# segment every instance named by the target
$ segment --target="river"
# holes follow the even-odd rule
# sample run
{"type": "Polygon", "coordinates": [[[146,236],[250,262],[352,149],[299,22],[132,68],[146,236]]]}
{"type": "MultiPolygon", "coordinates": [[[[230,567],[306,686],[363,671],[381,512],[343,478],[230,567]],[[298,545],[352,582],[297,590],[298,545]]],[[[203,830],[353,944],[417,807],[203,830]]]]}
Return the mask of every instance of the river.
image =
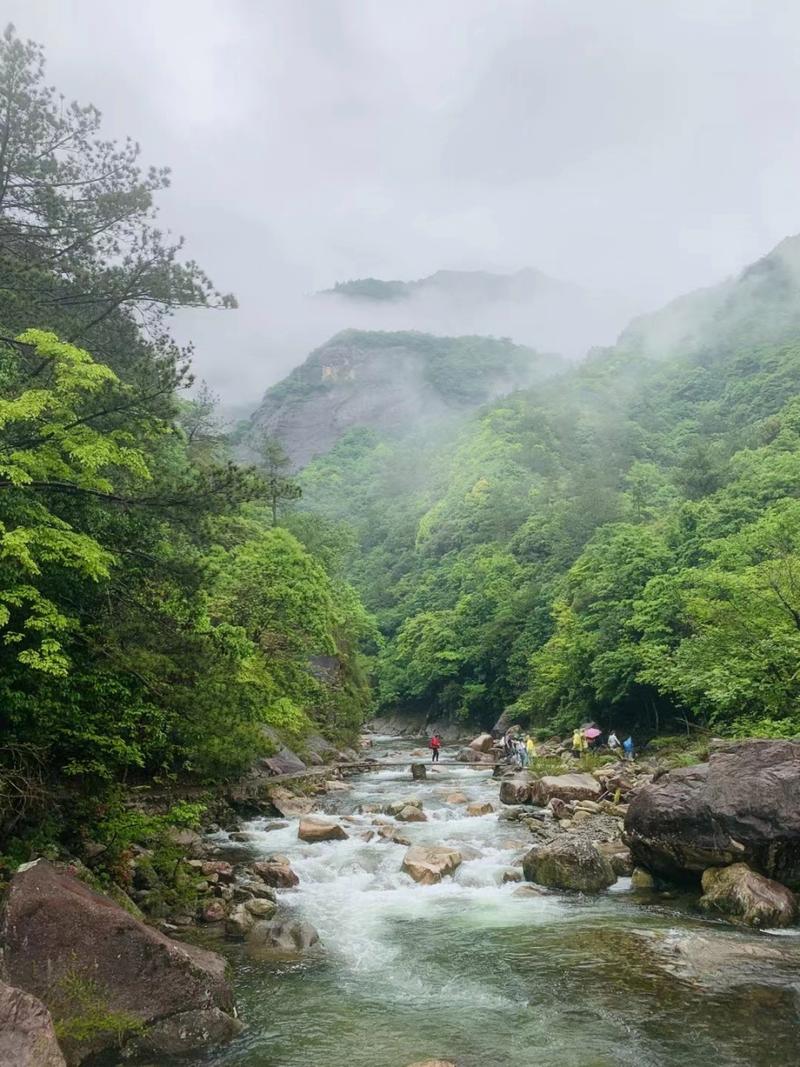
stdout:
{"type": "MultiPolygon", "coordinates": [[[[298,889],[280,893],[281,908],[315,925],[322,944],[300,962],[266,962],[251,958],[245,945],[221,946],[231,961],[239,1009],[248,1029],[234,1043],[190,1061],[193,1067],[400,1067],[430,1058],[452,1059],[461,1067],[651,1067],[695,1065],[773,1067],[798,1064],[800,976],[778,968],[719,968],[708,975],[676,972],[670,946],[678,941],[738,948],[757,939],[699,917],[681,899],[639,896],[623,878],[606,894],[591,898],[561,894],[524,898],[502,876],[532,844],[529,831],[494,814],[469,818],[462,804],[446,804],[445,795],[458,789],[471,800],[497,800],[498,786],[489,769],[441,765],[423,782],[412,782],[407,763],[350,778],[348,791],[320,797],[319,811],[346,821],[349,840],[305,845],[297,839],[297,819],[283,829],[266,829],[276,820],[256,819],[247,825],[255,839],[237,846],[221,833],[217,841],[242,862],[277,852],[288,856],[301,881],[298,889]],[[416,884],[400,870],[405,847],[376,838],[368,842],[356,835],[371,827],[373,817],[357,809],[413,795],[422,798],[428,822],[399,825],[413,843],[459,846],[468,856],[453,878],[428,888],[416,884]]],[[[387,738],[375,740],[375,756],[408,755],[410,743],[387,738]]],[[[785,945],[787,939],[761,934],[758,941],[785,945]]]]}

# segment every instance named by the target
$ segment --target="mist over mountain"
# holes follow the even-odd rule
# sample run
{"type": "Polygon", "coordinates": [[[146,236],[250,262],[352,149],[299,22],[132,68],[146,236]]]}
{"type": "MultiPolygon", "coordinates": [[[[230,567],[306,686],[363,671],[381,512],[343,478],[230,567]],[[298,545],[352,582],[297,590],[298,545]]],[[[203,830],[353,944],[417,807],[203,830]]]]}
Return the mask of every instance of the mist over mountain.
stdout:
{"type": "Polygon", "coordinates": [[[767,254],[743,269],[738,275],[715,286],[700,289],[682,296],[653,313],[637,317],[621,334],[618,347],[655,359],[665,358],[675,351],[696,352],[710,345],[735,342],[765,343],[794,340],[800,328],[800,234],[786,238],[767,254]]]}
{"type": "Polygon", "coordinates": [[[406,432],[436,422],[442,430],[462,415],[492,399],[549,378],[563,367],[560,358],[503,340],[478,336],[439,337],[419,332],[371,332],[351,329],[340,332],[312,353],[280,383],[268,389],[244,436],[245,448],[264,434],[278,439],[296,467],[304,465],[315,456],[326,453],[350,428],[371,427],[385,433],[406,432]]]}
{"type": "Polygon", "coordinates": [[[316,296],[321,313],[347,317],[349,325],[389,330],[410,329],[447,335],[475,334],[513,338],[516,342],[548,351],[555,351],[569,359],[580,359],[592,345],[612,343],[640,304],[619,294],[593,291],[573,283],[556,279],[537,269],[527,268],[509,274],[479,270],[441,270],[420,279],[408,281],[364,278],[340,282],[316,296]]]}

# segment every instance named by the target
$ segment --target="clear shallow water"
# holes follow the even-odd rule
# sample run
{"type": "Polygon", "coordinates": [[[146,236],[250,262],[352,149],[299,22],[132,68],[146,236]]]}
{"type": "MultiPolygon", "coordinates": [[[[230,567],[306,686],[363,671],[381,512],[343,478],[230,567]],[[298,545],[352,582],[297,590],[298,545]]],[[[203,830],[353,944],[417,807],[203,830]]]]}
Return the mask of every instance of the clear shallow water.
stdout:
{"type": "MultiPolygon", "coordinates": [[[[290,857],[301,886],[280,896],[282,909],[312,923],[320,933],[322,948],[299,963],[278,963],[253,960],[243,945],[217,945],[231,959],[239,1009],[248,1029],[235,1043],[186,1062],[200,1067],[402,1067],[427,1058],[452,1059],[462,1067],[608,1067],[612,1065],[744,1065],[782,1067],[799,1062],[800,975],[768,972],[757,975],[725,968],[703,980],[671,973],[669,945],[677,938],[701,935],[728,941],[748,938],[722,926],[700,921],[668,901],[641,904],[622,879],[607,895],[587,899],[578,896],[514,897],[515,884],[502,884],[503,873],[517,863],[532,841],[527,831],[491,816],[467,817],[463,805],[447,805],[445,794],[460,790],[472,800],[497,800],[498,787],[486,770],[442,766],[421,783],[411,781],[407,764],[352,778],[350,790],[321,798],[320,807],[345,824],[349,840],[309,845],[297,840],[297,819],[284,829],[262,832],[270,820],[256,820],[247,827],[259,837],[237,848],[243,860],[280,852],[290,857]],[[411,795],[422,798],[429,822],[397,825],[412,842],[459,846],[468,856],[454,878],[430,887],[418,886],[399,870],[406,848],[375,838],[367,843],[356,835],[372,827],[375,816],[354,814],[361,805],[382,804],[411,795]]],[[[375,753],[407,751],[412,746],[386,740],[375,753]]]]}

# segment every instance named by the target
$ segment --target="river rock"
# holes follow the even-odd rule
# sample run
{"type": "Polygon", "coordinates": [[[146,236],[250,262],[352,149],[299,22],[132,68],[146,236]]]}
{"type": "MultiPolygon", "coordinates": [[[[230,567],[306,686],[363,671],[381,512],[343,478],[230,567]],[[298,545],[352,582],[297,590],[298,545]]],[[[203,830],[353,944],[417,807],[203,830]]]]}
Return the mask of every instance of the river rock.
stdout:
{"type": "Polygon", "coordinates": [[[327,792],[342,792],[349,791],[351,788],[350,784],[339,779],[327,779],[324,784],[327,792]]]}
{"type": "Polygon", "coordinates": [[[514,805],[525,804],[530,800],[531,790],[531,781],[529,775],[525,772],[505,780],[501,783],[499,797],[501,802],[508,805],[514,805]]]}
{"type": "MultiPolygon", "coordinates": [[[[79,1063],[88,1056],[124,1042],[126,1037],[150,1035],[157,1045],[158,1033],[152,1027],[184,1012],[208,1013],[209,1029],[219,1033],[218,1014],[230,1020],[229,1037],[235,1029],[232,992],[225,978],[225,960],[214,952],[177,942],[133,917],[107,897],[96,892],[73,875],[43,860],[22,866],[13,877],[7,895],[3,927],[5,976],[15,985],[45,1002],[62,1026],[62,1049],[71,1063],[79,1063]],[[89,1013],[94,1025],[85,1024],[89,1013]]],[[[197,1048],[197,1030],[187,1034],[181,1052],[190,1052],[197,1048]]]]}
{"type": "Polygon", "coordinates": [[[216,899],[210,901],[201,908],[201,918],[204,923],[211,924],[224,921],[227,915],[227,909],[225,904],[221,899],[216,899]]]}
{"type": "Polygon", "coordinates": [[[209,860],[203,862],[200,869],[203,877],[211,883],[232,884],[235,880],[233,868],[231,864],[225,861],[217,860],[209,860]]]}
{"type": "Polygon", "coordinates": [[[393,801],[386,805],[382,810],[387,814],[395,817],[405,808],[409,806],[422,809],[422,800],[417,797],[410,797],[401,800],[393,801]]]}
{"type": "Polygon", "coordinates": [[[396,815],[397,820],[403,822],[420,822],[427,821],[427,815],[417,806],[409,803],[404,806],[396,815]]]}
{"type": "Polygon", "coordinates": [[[427,777],[427,766],[423,763],[417,762],[411,764],[411,772],[413,780],[425,780],[427,777]]]}
{"type": "Polygon", "coordinates": [[[447,794],[444,799],[447,804],[456,805],[466,804],[468,801],[468,797],[462,792],[457,791],[452,793],[447,794]]]}
{"type": "Polygon", "coordinates": [[[50,1013],[42,1002],[30,994],[0,982],[0,1067],[66,1067],[66,1063],[57,1041],[50,1013]]]}
{"type": "Polygon", "coordinates": [[[300,821],[298,832],[298,839],[311,843],[346,840],[348,835],[342,826],[337,823],[330,823],[315,819],[305,818],[300,821]]]}
{"type": "Polygon", "coordinates": [[[447,876],[451,876],[462,862],[463,856],[458,850],[445,847],[436,847],[414,846],[409,848],[403,860],[402,869],[417,882],[424,885],[431,885],[437,883],[447,876]]]}
{"type": "Polygon", "coordinates": [[[277,903],[273,900],[265,898],[253,898],[245,901],[244,906],[247,913],[257,920],[270,919],[277,913],[277,903]]]}
{"type": "Polygon", "coordinates": [[[300,954],[319,942],[319,934],[310,923],[287,919],[256,923],[248,933],[247,940],[248,944],[280,954],[300,954]]]}
{"type": "Polygon", "coordinates": [[[637,863],[668,878],[697,877],[708,867],[725,867],[739,862],[794,890],[800,890],[800,742],[756,740],[724,744],[712,753],[707,764],[672,770],[637,790],[630,803],[625,820],[626,839],[637,863]]]}
{"type": "Polygon", "coordinates": [[[592,800],[599,800],[602,793],[601,787],[597,780],[591,775],[586,773],[571,772],[561,775],[545,776],[533,782],[531,788],[531,798],[534,803],[544,807],[553,799],[564,801],[592,800]]]}
{"type": "Polygon", "coordinates": [[[652,874],[640,867],[634,867],[631,873],[631,888],[636,890],[645,891],[652,891],[655,887],[655,882],[652,874]]]}
{"type": "Polygon", "coordinates": [[[598,892],[613,884],[616,878],[610,863],[595,846],[580,838],[562,837],[551,843],[533,849],[527,853],[522,862],[524,874],[528,881],[554,888],[576,890],[589,893],[598,892]]]}
{"type": "Polygon", "coordinates": [[[271,858],[254,864],[252,870],[269,886],[275,888],[291,888],[299,885],[299,878],[286,859],[271,858]]]}
{"type": "Polygon", "coordinates": [[[293,752],[285,747],[273,756],[263,759],[262,763],[272,775],[276,775],[295,774],[300,773],[307,769],[306,764],[293,752]]]}
{"type": "Polygon", "coordinates": [[[134,1037],[129,1044],[129,1052],[137,1056],[172,1055],[179,1056],[188,1048],[203,1048],[230,1040],[242,1030],[242,1022],[215,1008],[202,1011],[184,1012],[154,1023],[144,1035],[134,1037]]]}
{"type": "Polygon", "coordinates": [[[457,751],[456,760],[463,763],[491,763],[493,760],[490,754],[478,751],[468,746],[466,746],[457,751]]]}
{"type": "MultiPolygon", "coordinates": [[[[232,908],[225,921],[225,935],[229,940],[238,941],[244,940],[245,936],[255,923],[255,917],[245,908],[245,901],[236,905],[232,908]]],[[[264,903],[271,904],[270,900],[264,903]]]]}
{"type": "Polygon", "coordinates": [[[489,802],[473,802],[466,807],[466,815],[474,817],[483,816],[494,812],[494,806],[489,802]]]}
{"type": "Polygon", "coordinates": [[[708,868],[702,875],[702,886],[704,894],[699,903],[705,910],[720,913],[754,927],[787,927],[794,923],[798,915],[797,900],[794,894],[784,886],[753,871],[743,862],[724,868],[708,868]]]}
{"type": "Polygon", "coordinates": [[[491,733],[482,733],[472,740],[469,744],[469,748],[480,753],[486,753],[491,752],[494,742],[491,733]]]}
{"type": "Polygon", "coordinates": [[[313,808],[313,801],[311,797],[295,795],[285,788],[280,786],[273,786],[268,793],[269,801],[279,814],[287,818],[300,817],[309,813],[313,808]]]}

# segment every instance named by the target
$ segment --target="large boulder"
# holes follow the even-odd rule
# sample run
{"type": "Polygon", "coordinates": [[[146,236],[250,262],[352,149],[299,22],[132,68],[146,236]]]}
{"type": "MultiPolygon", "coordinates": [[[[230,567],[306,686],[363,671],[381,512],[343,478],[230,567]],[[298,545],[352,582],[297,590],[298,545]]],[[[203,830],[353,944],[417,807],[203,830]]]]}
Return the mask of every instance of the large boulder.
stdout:
{"type": "Polygon", "coordinates": [[[293,888],[299,884],[299,878],[287,859],[281,856],[275,856],[253,864],[252,870],[271,888],[293,888]]]}
{"type": "Polygon", "coordinates": [[[0,1067],[65,1067],[66,1062],[57,1041],[50,1013],[41,1001],[28,993],[0,982],[0,1067]]]}
{"type": "Polygon", "coordinates": [[[491,733],[481,733],[469,743],[469,748],[480,753],[486,753],[491,752],[494,742],[491,733]]]}
{"type": "Polygon", "coordinates": [[[307,769],[306,764],[293,752],[289,748],[284,747],[274,755],[263,759],[262,763],[269,773],[275,776],[300,773],[307,769]]]}
{"type": "Polygon", "coordinates": [[[413,780],[425,780],[427,777],[427,769],[426,764],[419,762],[411,763],[411,772],[413,780]]]}
{"type": "Polygon", "coordinates": [[[268,793],[269,801],[279,814],[287,818],[300,817],[307,814],[312,810],[314,803],[312,797],[295,795],[286,788],[279,786],[273,786],[268,793]]]}
{"type": "Polygon", "coordinates": [[[483,816],[494,812],[494,807],[489,801],[483,802],[477,801],[467,805],[466,809],[466,813],[468,816],[475,817],[483,816]]]}
{"type": "Polygon", "coordinates": [[[545,776],[533,782],[531,788],[531,798],[534,803],[544,807],[553,799],[564,801],[576,801],[583,800],[594,801],[599,800],[602,794],[602,788],[596,779],[590,774],[586,773],[571,772],[565,774],[549,776],[545,776]]]}
{"type": "Polygon", "coordinates": [[[494,760],[493,754],[479,751],[469,746],[465,746],[458,751],[456,756],[456,760],[463,763],[486,764],[492,764],[494,760]]]}
{"type": "Polygon", "coordinates": [[[626,838],[636,863],[668,878],[698,878],[706,868],[744,862],[754,870],[794,890],[800,890],[800,742],[756,740],[724,744],[711,754],[708,763],[671,771],[639,789],[631,800],[625,820],[626,838]]]}
{"type": "Polygon", "coordinates": [[[310,843],[334,841],[347,839],[348,835],[340,824],[327,822],[319,819],[303,818],[300,822],[298,830],[298,839],[310,843]]]}
{"type": "Polygon", "coordinates": [[[500,787],[499,799],[503,803],[509,805],[526,804],[530,799],[532,782],[526,771],[511,778],[503,780],[500,787]]]}
{"type": "Polygon", "coordinates": [[[522,864],[526,880],[548,887],[592,893],[604,890],[615,882],[616,878],[610,862],[594,845],[580,838],[563,837],[549,844],[533,849],[524,856],[522,864]]]}
{"type": "Polygon", "coordinates": [[[702,880],[703,896],[700,901],[701,907],[710,912],[717,912],[754,927],[787,927],[794,923],[798,914],[798,903],[793,893],[784,886],[753,871],[745,863],[738,863],[725,868],[709,868],[703,873],[702,880]]]}
{"type": "Polygon", "coordinates": [[[424,885],[431,885],[437,883],[447,876],[451,876],[462,862],[462,855],[458,850],[445,847],[412,846],[406,853],[402,865],[402,870],[408,874],[417,882],[424,885]]]}
{"type": "MultiPolygon", "coordinates": [[[[206,1013],[210,1040],[229,1039],[237,1030],[231,989],[225,978],[225,960],[214,952],[176,942],[138,920],[107,897],[96,892],[68,871],[41,860],[18,869],[9,886],[3,924],[5,974],[10,982],[43,1001],[58,1024],[62,1047],[70,1064],[77,1064],[90,1055],[130,1039],[158,1035],[152,1025],[189,1012],[199,1025],[188,1028],[181,1052],[190,1052],[206,1041],[197,1037],[203,1029],[201,1014],[206,1013]]],[[[171,1037],[170,1052],[176,1047],[171,1037]]]]}

